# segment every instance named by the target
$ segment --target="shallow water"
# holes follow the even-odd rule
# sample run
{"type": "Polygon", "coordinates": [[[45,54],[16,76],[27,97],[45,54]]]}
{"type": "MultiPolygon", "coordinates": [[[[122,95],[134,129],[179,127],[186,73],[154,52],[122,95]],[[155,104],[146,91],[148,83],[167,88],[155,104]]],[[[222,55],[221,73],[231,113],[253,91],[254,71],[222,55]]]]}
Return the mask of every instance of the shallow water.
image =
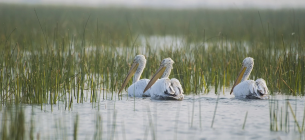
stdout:
{"type": "MultiPolygon", "coordinates": [[[[77,113],[78,115],[78,139],[94,139],[97,133],[104,139],[216,139],[303,139],[304,134],[300,135],[298,132],[291,113],[289,113],[289,132],[279,131],[281,132],[274,132],[270,131],[270,123],[269,100],[243,100],[237,99],[227,93],[220,96],[213,126],[213,128],[211,128],[217,97],[215,94],[201,95],[187,95],[183,101],[166,101],[152,100],[149,98],[130,98],[125,95],[122,100],[105,100],[93,105],[92,103],[73,103],[73,107],[71,111],[65,109],[64,102],[53,106],[53,113],[50,105],[44,105],[42,111],[40,106],[36,105],[24,105],[26,121],[29,125],[31,119],[35,119],[35,131],[34,135],[38,136],[42,139],[73,139],[74,123],[77,113]],[[246,121],[244,131],[242,128],[247,110],[248,114],[246,121]],[[99,115],[101,118],[101,123],[96,122],[99,115]]],[[[296,115],[301,126],[303,118],[304,99],[291,97],[290,102],[294,110],[297,109],[296,115]]],[[[282,96],[274,96],[278,100],[279,107],[283,107],[286,97],[282,96]]]]}

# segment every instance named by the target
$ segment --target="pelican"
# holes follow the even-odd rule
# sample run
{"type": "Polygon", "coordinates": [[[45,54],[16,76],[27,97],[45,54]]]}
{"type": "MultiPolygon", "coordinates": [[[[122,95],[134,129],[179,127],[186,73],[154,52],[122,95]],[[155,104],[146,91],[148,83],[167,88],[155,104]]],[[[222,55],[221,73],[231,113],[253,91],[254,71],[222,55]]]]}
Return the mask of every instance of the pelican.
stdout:
{"type": "Polygon", "coordinates": [[[267,99],[269,98],[268,93],[268,88],[267,88],[265,80],[261,78],[257,79],[256,81],[252,80],[247,80],[253,68],[254,64],[254,59],[250,57],[248,57],[243,60],[242,67],[236,80],[235,81],[235,82],[230,93],[230,94],[233,92],[236,98],[240,98],[257,99],[267,99]]]}
{"type": "Polygon", "coordinates": [[[134,59],[130,69],[128,73],[126,78],[125,79],[123,84],[119,91],[119,95],[124,88],[133,75],[134,75],[133,79],[133,83],[128,89],[128,95],[133,97],[150,97],[150,95],[149,91],[143,93],[144,88],[145,88],[149,81],[149,79],[141,79],[140,81],[140,77],[146,65],[146,60],[144,55],[136,55],[134,59]]]}
{"type": "Polygon", "coordinates": [[[182,87],[179,81],[180,80],[178,80],[174,78],[170,79],[168,78],[173,67],[173,65],[174,61],[170,58],[166,58],[164,59],[163,59],[158,70],[157,71],[151,79],[145,88],[144,92],[147,92],[145,91],[150,90],[151,98],[165,100],[183,100],[184,96],[182,87]],[[157,79],[160,78],[161,76],[161,79],[157,79]]]}

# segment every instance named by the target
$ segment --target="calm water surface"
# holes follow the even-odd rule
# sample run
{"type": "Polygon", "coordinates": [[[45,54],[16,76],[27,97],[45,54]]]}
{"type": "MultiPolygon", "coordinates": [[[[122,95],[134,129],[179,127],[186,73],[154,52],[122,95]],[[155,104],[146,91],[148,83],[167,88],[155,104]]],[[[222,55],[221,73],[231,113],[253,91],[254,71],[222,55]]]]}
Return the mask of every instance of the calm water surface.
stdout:
{"type": "MultiPolygon", "coordinates": [[[[211,128],[217,97],[215,94],[201,95],[187,95],[183,101],[166,101],[152,100],[149,98],[127,98],[126,94],[122,100],[108,100],[100,101],[99,104],[85,103],[74,103],[72,110],[66,110],[64,102],[53,106],[53,112],[50,105],[44,105],[42,111],[40,106],[24,105],[26,120],[29,124],[31,119],[35,119],[35,134],[39,134],[39,137],[45,139],[63,139],[61,138],[73,139],[74,122],[78,113],[78,139],[93,139],[98,136],[104,139],[216,139],[303,139],[304,134],[300,135],[298,132],[291,113],[289,113],[289,132],[274,132],[270,131],[270,115],[269,109],[270,101],[266,100],[244,100],[236,99],[227,93],[225,95],[221,94],[219,100],[214,122],[213,128],[211,128]],[[247,110],[248,114],[244,130],[242,128],[247,110]],[[100,123],[96,120],[100,118],[100,123]]],[[[304,99],[292,97],[289,101],[296,112],[296,115],[301,126],[302,125],[304,106],[304,99]]],[[[279,108],[285,107],[285,98],[289,98],[282,96],[276,96],[279,108]]]]}

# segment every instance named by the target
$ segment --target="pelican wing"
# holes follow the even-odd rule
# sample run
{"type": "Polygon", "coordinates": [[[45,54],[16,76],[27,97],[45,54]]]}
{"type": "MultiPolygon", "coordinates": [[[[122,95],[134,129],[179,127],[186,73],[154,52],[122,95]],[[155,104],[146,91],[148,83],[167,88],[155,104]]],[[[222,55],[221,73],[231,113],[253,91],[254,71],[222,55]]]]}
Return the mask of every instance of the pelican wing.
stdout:
{"type": "Polygon", "coordinates": [[[255,82],[256,86],[256,92],[257,96],[261,99],[267,99],[269,98],[268,93],[269,92],[266,84],[265,80],[264,80],[260,78],[261,79],[257,79],[255,82]]]}
{"type": "Polygon", "coordinates": [[[260,99],[260,97],[258,93],[258,89],[256,83],[255,85],[255,81],[251,80],[247,80],[249,85],[248,88],[249,86],[249,94],[247,95],[246,96],[247,99],[260,99]]]}
{"type": "Polygon", "coordinates": [[[258,94],[263,95],[268,94],[267,91],[268,91],[267,87],[262,87],[264,86],[257,85],[257,93],[260,93],[258,94]]]}
{"type": "Polygon", "coordinates": [[[171,81],[171,85],[173,88],[175,92],[175,94],[176,96],[180,94],[183,94],[184,92],[182,87],[179,81],[180,80],[175,79],[177,78],[172,78],[171,81]]]}
{"type": "Polygon", "coordinates": [[[173,78],[173,79],[164,78],[162,79],[158,79],[152,87],[150,88],[151,98],[155,99],[166,100],[183,100],[184,96],[182,93],[183,93],[183,90],[181,85],[179,81],[178,80],[173,78]]]}
{"type": "Polygon", "coordinates": [[[268,93],[268,89],[265,83],[263,82],[259,82],[251,80],[247,80],[240,83],[234,88],[233,92],[236,98],[240,98],[257,99],[267,99],[269,98],[268,93]]]}
{"type": "Polygon", "coordinates": [[[268,94],[269,91],[268,90],[265,80],[264,80],[260,78],[261,79],[258,79],[256,80],[257,90],[259,94],[264,95],[268,94]]]}
{"type": "Polygon", "coordinates": [[[157,81],[163,81],[163,84],[165,85],[161,86],[163,88],[159,88],[163,91],[163,93],[171,96],[175,96],[175,91],[173,87],[172,88],[171,80],[167,78],[163,78],[165,79],[161,79],[157,81]]]}

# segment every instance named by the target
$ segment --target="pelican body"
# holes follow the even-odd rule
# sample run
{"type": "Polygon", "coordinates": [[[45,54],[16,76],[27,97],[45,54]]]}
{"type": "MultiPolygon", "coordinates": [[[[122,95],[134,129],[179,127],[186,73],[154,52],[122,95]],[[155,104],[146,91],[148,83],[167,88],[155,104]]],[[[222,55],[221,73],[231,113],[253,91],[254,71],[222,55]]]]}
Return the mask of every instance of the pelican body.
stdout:
{"type": "Polygon", "coordinates": [[[147,85],[149,81],[149,79],[141,79],[140,81],[140,77],[146,65],[146,60],[144,55],[138,55],[134,58],[133,63],[128,73],[120,90],[119,91],[119,95],[124,88],[127,84],[128,82],[131,78],[133,75],[133,83],[128,89],[128,95],[134,97],[150,97],[150,90],[147,90],[149,91],[143,93],[144,89],[147,85]]]}
{"type": "Polygon", "coordinates": [[[157,71],[151,79],[145,88],[144,92],[149,91],[151,95],[151,98],[155,99],[166,100],[183,100],[184,96],[183,93],[184,93],[181,85],[179,81],[180,80],[178,80],[174,78],[170,79],[168,78],[173,67],[172,64],[173,66],[174,61],[170,58],[165,58],[167,59],[163,59],[158,70],[157,71]],[[157,79],[160,78],[161,76],[161,79],[157,79]]]}
{"type": "Polygon", "coordinates": [[[243,60],[242,67],[238,76],[237,79],[236,79],[231,91],[230,94],[233,92],[236,98],[258,99],[267,99],[269,98],[268,93],[269,92],[265,81],[264,79],[260,78],[255,81],[253,80],[247,80],[249,77],[254,65],[254,59],[250,57],[248,57],[243,60]]]}

